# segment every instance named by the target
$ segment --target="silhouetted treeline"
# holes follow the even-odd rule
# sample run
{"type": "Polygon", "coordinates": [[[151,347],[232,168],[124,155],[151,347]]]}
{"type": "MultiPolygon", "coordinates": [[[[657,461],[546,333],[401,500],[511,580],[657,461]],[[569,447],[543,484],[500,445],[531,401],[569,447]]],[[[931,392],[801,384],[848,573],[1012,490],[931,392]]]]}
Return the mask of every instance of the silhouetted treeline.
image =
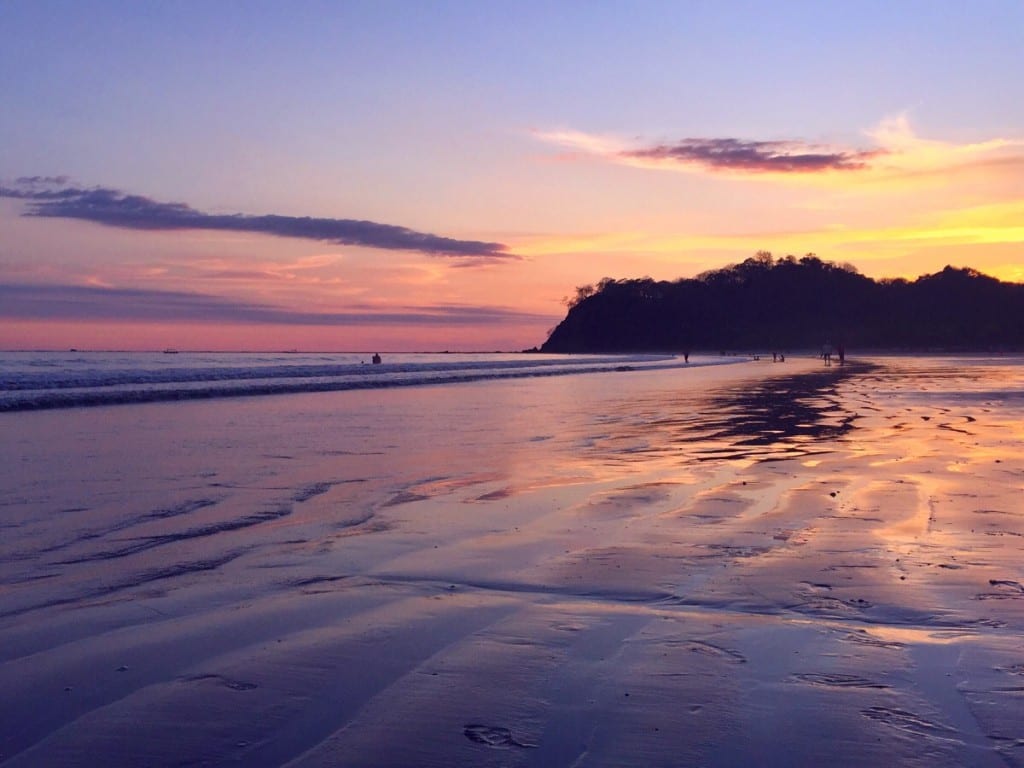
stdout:
{"type": "Polygon", "coordinates": [[[1005,283],[971,269],[947,268],[911,281],[903,279],[872,280],[858,273],[854,267],[826,262],[814,256],[773,258],[770,253],[761,252],[741,263],[672,282],[643,279],[615,280],[607,277],[594,286],[581,286],[569,304],[569,314],[550,334],[540,351],[561,352],[681,351],[692,349],[735,350],[775,350],[817,348],[828,340],[851,348],[973,350],[1024,349],[1024,283],[1005,283]]]}

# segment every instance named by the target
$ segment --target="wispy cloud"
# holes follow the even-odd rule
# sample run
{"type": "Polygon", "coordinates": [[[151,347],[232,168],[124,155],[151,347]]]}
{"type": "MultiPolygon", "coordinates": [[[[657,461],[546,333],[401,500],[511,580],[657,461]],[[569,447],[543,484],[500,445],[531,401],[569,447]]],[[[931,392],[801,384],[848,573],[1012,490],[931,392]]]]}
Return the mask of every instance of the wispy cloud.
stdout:
{"type": "Polygon", "coordinates": [[[611,162],[642,167],[699,172],[742,174],[808,174],[832,171],[861,171],[870,167],[872,161],[887,153],[884,148],[862,149],[834,147],[797,140],[750,140],[731,137],[709,138],[685,138],[677,141],[653,143],[629,142],[612,137],[592,135],[577,131],[537,132],[538,139],[561,146],[575,153],[601,157],[611,162]]]}
{"type": "Polygon", "coordinates": [[[436,256],[459,257],[477,262],[520,258],[501,243],[458,239],[421,232],[404,227],[362,220],[275,215],[211,214],[196,209],[184,203],[165,202],[104,187],[81,188],[67,185],[67,177],[20,177],[13,185],[0,186],[0,196],[28,201],[26,216],[77,219],[119,228],[145,230],[211,230],[255,233],[390,250],[413,251],[436,256]]]}
{"type": "Polygon", "coordinates": [[[37,176],[27,176],[19,177],[15,180],[18,185],[25,186],[54,185],[66,185],[69,180],[69,176],[37,176]]]}
{"type": "Polygon", "coordinates": [[[993,172],[1015,173],[1024,168],[1024,138],[996,138],[978,142],[961,144],[922,138],[914,132],[906,115],[902,114],[884,120],[865,134],[868,147],[837,146],[810,142],[801,139],[765,140],[724,137],[687,138],[675,141],[647,142],[569,130],[535,132],[535,138],[565,148],[574,157],[594,157],[613,163],[651,169],[752,178],[788,179],[797,182],[850,185],[886,183],[957,175],[982,170],[993,172]]]}
{"type": "Polygon", "coordinates": [[[382,308],[358,306],[349,311],[323,313],[298,311],[276,306],[240,301],[199,293],[99,287],[59,284],[0,283],[0,317],[21,320],[141,321],[146,322],[175,321],[197,323],[205,322],[307,326],[407,325],[418,324],[449,326],[499,325],[553,320],[550,316],[518,311],[501,307],[487,307],[452,304],[382,308]]]}
{"type": "Polygon", "coordinates": [[[938,175],[950,176],[967,172],[981,171],[987,173],[1003,171],[1012,175],[1017,181],[1024,166],[1024,137],[998,137],[975,142],[958,143],[925,138],[917,134],[905,113],[885,119],[866,133],[876,144],[886,149],[890,157],[878,170],[890,176],[933,178],[938,175]]]}

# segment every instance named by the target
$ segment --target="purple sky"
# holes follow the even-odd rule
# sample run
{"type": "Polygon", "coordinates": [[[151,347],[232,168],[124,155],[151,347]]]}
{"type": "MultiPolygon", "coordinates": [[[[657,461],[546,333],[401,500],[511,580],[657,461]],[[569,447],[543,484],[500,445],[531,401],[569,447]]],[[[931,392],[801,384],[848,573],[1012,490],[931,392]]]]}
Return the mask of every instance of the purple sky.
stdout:
{"type": "Polygon", "coordinates": [[[563,298],[603,277],[676,279],[741,260],[761,249],[849,262],[871,276],[915,276],[950,264],[974,267],[1004,279],[1024,280],[1024,5],[1018,2],[717,3],[705,2],[589,3],[225,2],[139,3],[6,0],[0,14],[0,348],[91,346],[370,349],[515,349],[539,344],[564,313],[563,298]]]}

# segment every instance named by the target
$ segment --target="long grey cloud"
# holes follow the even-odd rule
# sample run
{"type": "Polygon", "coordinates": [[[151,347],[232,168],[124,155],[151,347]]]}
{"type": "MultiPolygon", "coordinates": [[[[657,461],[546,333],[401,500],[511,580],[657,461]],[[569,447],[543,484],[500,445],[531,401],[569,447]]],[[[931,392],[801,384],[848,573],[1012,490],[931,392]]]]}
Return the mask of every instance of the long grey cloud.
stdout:
{"type": "Polygon", "coordinates": [[[459,257],[480,260],[519,259],[503,243],[457,239],[421,232],[404,227],[363,220],[274,215],[224,214],[205,213],[184,203],[167,203],[105,187],[81,188],[67,185],[67,177],[20,177],[12,186],[0,186],[0,196],[28,201],[26,216],[77,219],[119,228],[145,230],[210,230],[248,232],[391,250],[414,251],[437,256],[459,257]]]}
{"type": "Polygon", "coordinates": [[[750,141],[733,138],[688,138],[675,143],[665,144],[620,152],[621,157],[702,166],[712,170],[758,172],[795,173],[811,173],[831,170],[846,171],[860,170],[868,167],[869,161],[884,152],[880,150],[860,150],[824,151],[817,146],[795,141],[750,141]]]}
{"type": "Polygon", "coordinates": [[[481,307],[454,305],[403,307],[383,312],[367,307],[357,307],[351,311],[324,313],[295,311],[275,306],[238,301],[204,294],[140,289],[123,289],[57,284],[0,283],[0,317],[24,320],[117,320],[213,322],[315,326],[395,325],[421,324],[436,325],[496,325],[553,321],[551,316],[528,313],[497,307],[481,307]]]}

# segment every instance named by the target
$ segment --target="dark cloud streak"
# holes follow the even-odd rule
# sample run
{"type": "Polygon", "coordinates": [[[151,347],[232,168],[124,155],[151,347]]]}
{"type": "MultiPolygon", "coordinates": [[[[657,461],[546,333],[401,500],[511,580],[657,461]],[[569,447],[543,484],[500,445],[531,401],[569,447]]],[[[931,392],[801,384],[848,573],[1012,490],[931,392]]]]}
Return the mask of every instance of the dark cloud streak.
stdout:
{"type": "Polygon", "coordinates": [[[360,306],[350,311],[323,313],[296,311],[269,305],[251,303],[197,293],[68,285],[11,283],[0,283],[0,317],[23,320],[80,321],[201,322],[311,326],[400,325],[412,324],[470,326],[552,321],[552,317],[501,308],[454,305],[403,307],[383,312],[360,306]]]}
{"type": "Polygon", "coordinates": [[[16,179],[16,183],[20,185],[49,185],[53,184],[62,185],[67,184],[69,177],[65,176],[24,176],[16,179]]]}
{"type": "Polygon", "coordinates": [[[160,202],[144,196],[126,194],[114,189],[98,187],[88,189],[64,186],[67,177],[20,177],[14,186],[0,186],[0,196],[28,201],[26,216],[85,220],[118,228],[156,231],[179,230],[206,230],[246,232],[389,250],[414,251],[436,256],[459,257],[481,261],[519,258],[502,243],[457,239],[417,231],[404,227],[362,220],[287,216],[282,215],[210,214],[195,209],[186,204],[160,202]]]}
{"type": "Polygon", "coordinates": [[[884,152],[877,150],[835,151],[826,152],[815,146],[796,141],[747,141],[734,138],[688,138],[673,144],[664,144],[620,153],[622,157],[698,165],[715,170],[732,171],[788,173],[809,173],[833,170],[842,171],[855,171],[867,168],[870,160],[884,152]]]}

